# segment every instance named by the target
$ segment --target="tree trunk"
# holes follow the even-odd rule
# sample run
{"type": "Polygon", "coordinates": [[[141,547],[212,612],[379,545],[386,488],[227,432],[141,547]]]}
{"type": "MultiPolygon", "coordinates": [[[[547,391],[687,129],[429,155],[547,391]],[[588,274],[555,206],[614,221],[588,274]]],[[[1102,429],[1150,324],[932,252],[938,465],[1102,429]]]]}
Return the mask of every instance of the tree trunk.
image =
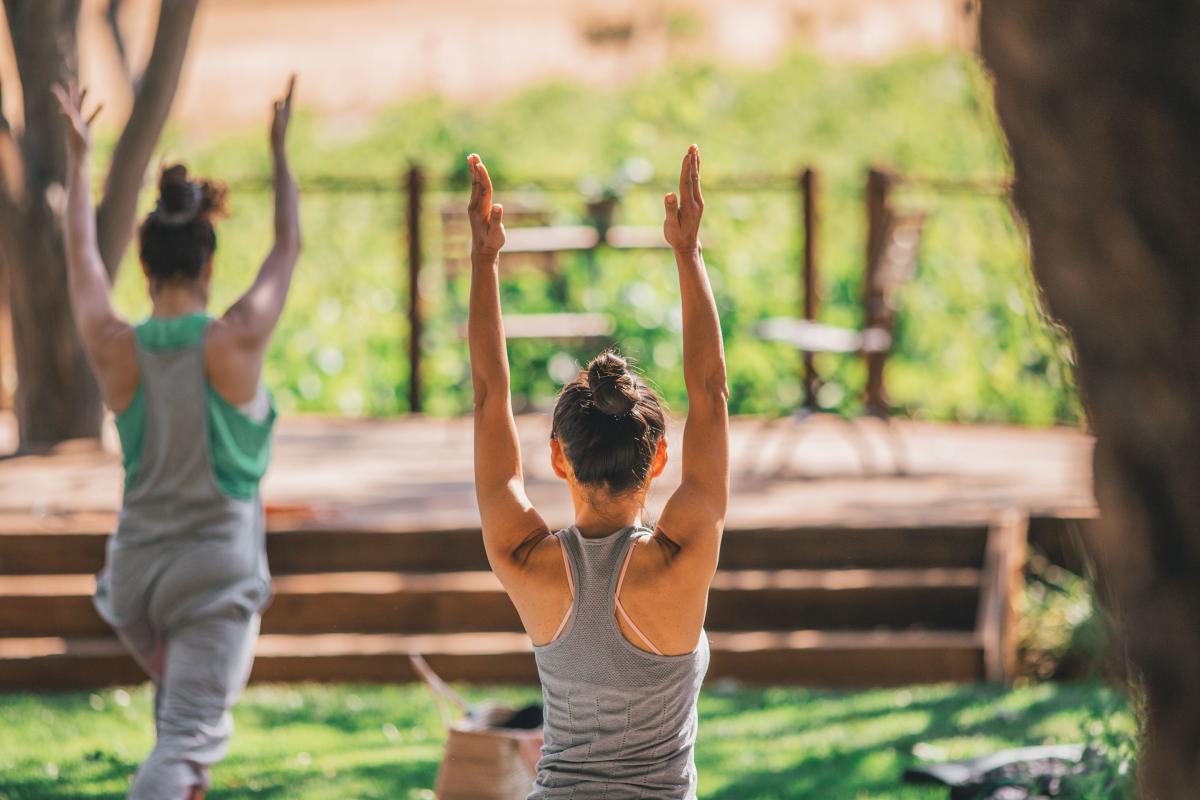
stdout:
{"type": "Polygon", "coordinates": [[[61,234],[51,211],[43,201],[26,216],[26,229],[18,241],[19,255],[12,260],[12,320],[18,381],[14,406],[18,422],[20,452],[42,452],[63,440],[79,438],[100,438],[102,405],[100,395],[75,329],[66,292],[66,266],[61,234]]]}
{"type": "Polygon", "coordinates": [[[1200,5],[1186,1],[1100,0],[1064,4],[1033,0],[985,0],[981,20],[981,48],[995,78],[996,105],[1010,144],[1016,177],[1015,198],[1028,223],[1035,271],[1053,313],[1072,331],[1077,350],[1080,383],[1096,438],[1095,485],[1102,516],[1090,546],[1120,626],[1119,639],[1146,691],[1146,736],[1139,776],[1146,798],[1194,798],[1200,787],[1200,466],[1200,60],[1200,5]]]}
{"type": "MultiPolygon", "coordinates": [[[[67,289],[67,274],[59,215],[66,172],[64,130],[49,87],[77,75],[79,0],[3,0],[24,96],[25,132],[20,138],[20,164],[0,157],[0,232],[0,258],[7,266],[18,382],[15,400],[21,451],[42,451],[71,438],[100,438],[102,401],[73,324],[67,289]]],[[[98,247],[109,274],[114,276],[133,235],[137,199],[148,165],[175,96],[199,0],[162,0],[153,46],[145,72],[139,79],[130,117],[118,138],[97,211],[98,247]]],[[[8,133],[8,125],[0,115],[0,133],[8,133]]]]}
{"type": "Polygon", "coordinates": [[[19,138],[24,169],[22,192],[8,207],[3,227],[4,251],[10,279],[12,325],[18,382],[14,406],[18,420],[19,448],[23,452],[44,450],[65,439],[100,437],[101,399],[73,325],[67,293],[67,272],[60,225],[52,203],[61,199],[66,177],[64,131],[49,87],[76,74],[79,0],[46,0],[42,2],[5,2],[23,92],[25,131],[34,133],[19,138]]]}

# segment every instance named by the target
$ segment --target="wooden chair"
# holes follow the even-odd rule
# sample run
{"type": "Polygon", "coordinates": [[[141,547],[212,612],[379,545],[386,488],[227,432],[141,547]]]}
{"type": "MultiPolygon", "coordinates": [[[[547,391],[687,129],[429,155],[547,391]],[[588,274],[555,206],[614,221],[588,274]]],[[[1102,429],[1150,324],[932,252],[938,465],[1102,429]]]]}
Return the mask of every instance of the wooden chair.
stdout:
{"type": "MultiPolygon", "coordinates": [[[[566,279],[559,256],[563,253],[593,251],[602,243],[597,227],[586,225],[547,225],[549,216],[544,210],[510,205],[505,206],[505,224],[507,239],[501,263],[506,273],[531,268],[540,270],[554,277],[562,294],[566,294],[566,279]]],[[[504,320],[507,339],[542,339],[549,340],[607,342],[614,329],[614,322],[607,314],[587,312],[560,312],[531,314],[505,313],[504,320]]],[[[441,214],[443,261],[448,279],[469,270],[470,234],[469,224],[460,206],[442,207],[441,214]]],[[[465,322],[459,325],[459,335],[466,335],[465,322]]]]}
{"type": "Polygon", "coordinates": [[[860,330],[832,326],[816,322],[819,295],[815,252],[818,226],[816,173],[810,169],[802,175],[800,183],[804,204],[804,225],[806,233],[802,274],[804,293],[803,318],[774,318],[763,321],[757,328],[759,339],[788,343],[803,354],[804,409],[811,412],[819,410],[817,395],[820,379],[813,362],[815,353],[834,353],[858,355],[866,361],[868,374],[865,395],[868,413],[887,418],[890,405],[884,379],[886,363],[891,350],[897,308],[896,297],[901,286],[915,275],[920,240],[926,216],[922,211],[898,211],[892,203],[891,190],[898,179],[893,174],[874,168],[869,171],[866,192],[868,224],[864,292],[864,327],[860,330]]]}
{"type": "MultiPolygon", "coordinates": [[[[532,265],[558,278],[564,297],[566,276],[561,268],[559,254],[569,252],[595,253],[602,246],[624,249],[666,249],[660,228],[612,225],[617,198],[606,198],[588,206],[589,225],[548,225],[549,216],[543,211],[508,203],[505,209],[507,240],[502,261],[505,269],[532,265]]],[[[409,409],[413,414],[422,412],[423,380],[421,366],[424,335],[424,318],[421,286],[424,262],[422,225],[426,178],[421,166],[413,164],[405,175],[406,212],[405,219],[408,271],[409,369],[409,409]]],[[[545,314],[505,314],[507,338],[607,342],[616,326],[607,314],[586,312],[561,312],[545,314]]],[[[457,205],[441,209],[442,251],[447,277],[469,269],[470,234],[464,208],[457,205]]],[[[459,325],[460,334],[465,336],[465,326],[459,325]]]]}

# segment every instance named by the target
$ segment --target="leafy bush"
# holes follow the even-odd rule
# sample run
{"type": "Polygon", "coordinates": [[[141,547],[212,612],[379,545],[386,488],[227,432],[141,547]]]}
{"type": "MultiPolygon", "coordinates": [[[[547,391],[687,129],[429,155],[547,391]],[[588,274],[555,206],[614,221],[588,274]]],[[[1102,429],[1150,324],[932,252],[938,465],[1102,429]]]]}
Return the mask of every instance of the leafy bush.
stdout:
{"type": "MultiPolygon", "coordinates": [[[[294,164],[302,182],[305,255],[265,372],[284,409],[379,415],[405,412],[408,384],[402,174],[411,161],[425,165],[435,191],[428,198],[425,304],[430,321],[425,347],[426,406],[434,414],[456,414],[469,409],[466,349],[456,330],[465,315],[466,275],[444,276],[437,211],[465,203],[464,155],[477,149],[492,167],[504,202],[539,202],[558,222],[584,219],[584,194],[604,186],[635,158],[648,181],[624,186],[621,222],[660,225],[662,193],[675,183],[680,156],[693,140],[703,145],[708,205],[705,226],[708,258],[727,343],[733,412],[778,413],[792,409],[800,396],[797,354],[785,346],[757,341],[753,332],[758,320],[798,310],[800,233],[793,177],[804,164],[820,168],[824,190],[819,251],[825,323],[859,326],[865,226],[861,194],[867,166],[878,163],[914,175],[1005,177],[1010,172],[986,77],[975,61],[959,54],[918,53],[877,65],[832,64],[800,53],[765,71],[704,64],[674,65],[617,90],[550,82],[484,106],[428,96],[407,101],[359,131],[339,119],[301,116],[293,137],[294,164]],[[380,182],[394,191],[322,190],[312,179],[324,176],[380,182]],[[566,191],[528,192],[533,179],[559,183],[566,191]],[[774,179],[756,188],[739,179],[757,175],[774,179]]],[[[931,211],[916,279],[905,287],[889,381],[894,403],[912,413],[934,419],[1048,424],[1079,419],[1067,343],[1040,315],[1024,236],[1001,197],[906,189],[901,202],[931,211]]],[[[515,312],[569,308],[612,314],[621,348],[639,361],[676,407],[684,402],[675,269],[665,252],[599,252],[595,258],[565,257],[563,286],[533,271],[505,275],[504,300],[515,312]]],[[[164,147],[199,171],[235,180],[234,216],[222,226],[214,302],[219,307],[246,285],[265,249],[270,230],[270,197],[244,181],[265,182],[268,167],[263,131],[253,130],[195,142],[176,130],[164,147]]],[[[514,392],[534,404],[552,396],[570,359],[585,360],[589,351],[545,341],[512,344],[514,392]]],[[[819,355],[817,364],[828,382],[821,399],[846,414],[857,411],[865,373],[857,359],[819,355]]],[[[120,305],[134,316],[148,310],[139,271],[129,263],[118,281],[120,305]]]]}
{"type": "Polygon", "coordinates": [[[1021,596],[1016,634],[1018,657],[1022,678],[1028,680],[1071,679],[1093,679],[1104,673],[1108,647],[1107,630],[1104,617],[1097,605],[1091,581],[1053,564],[1040,552],[1032,551],[1026,570],[1025,590],[1021,596]]]}

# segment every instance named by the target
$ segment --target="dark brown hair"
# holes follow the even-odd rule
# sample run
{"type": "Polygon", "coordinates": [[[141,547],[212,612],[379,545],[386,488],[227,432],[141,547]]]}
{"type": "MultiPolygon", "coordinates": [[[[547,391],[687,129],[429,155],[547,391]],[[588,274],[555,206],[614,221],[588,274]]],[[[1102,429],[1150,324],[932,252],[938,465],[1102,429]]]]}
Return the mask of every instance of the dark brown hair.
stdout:
{"type": "Polygon", "coordinates": [[[657,396],[629,366],[626,360],[614,352],[606,351],[593,359],[585,370],[562,389],[555,406],[551,434],[560,444],[577,480],[584,485],[605,489],[614,495],[639,488],[645,483],[660,441],[665,433],[665,416],[657,396]]]}
{"type": "Polygon", "coordinates": [[[222,183],[203,179],[196,181],[189,180],[187,168],[180,163],[163,169],[159,182],[159,196],[155,209],[145,218],[139,229],[139,245],[140,257],[151,279],[165,282],[195,280],[215,251],[217,242],[214,221],[226,214],[227,189],[222,183]]]}

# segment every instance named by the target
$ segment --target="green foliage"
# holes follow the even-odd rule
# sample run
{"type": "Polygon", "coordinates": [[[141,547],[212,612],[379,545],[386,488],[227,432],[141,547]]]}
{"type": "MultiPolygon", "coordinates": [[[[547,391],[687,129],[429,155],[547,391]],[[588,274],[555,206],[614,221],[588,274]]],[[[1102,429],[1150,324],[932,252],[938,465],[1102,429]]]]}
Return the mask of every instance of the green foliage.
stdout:
{"type": "MultiPolygon", "coordinates": [[[[860,325],[865,221],[860,197],[867,167],[878,162],[910,175],[1001,178],[1010,172],[986,77],[972,58],[951,54],[914,54],[879,65],[841,65],[798,54],[765,71],[702,64],[674,65],[617,90],[551,82],[483,106],[429,96],[407,101],[364,128],[347,130],[340,119],[300,117],[292,144],[300,180],[332,176],[378,181],[394,191],[304,192],[305,253],[290,304],[269,354],[267,377],[286,409],[386,415],[406,411],[407,385],[402,173],[411,161],[427,168],[433,185],[453,188],[427,197],[425,303],[430,325],[425,350],[427,408],[437,414],[461,413],[470,407],[466,349],[457,332],[466,310],[466,276],[443,274],[439,210],[465,204],[464,155],[477,150],[485,156],[507,204],[540,204],[558,222],[584,219],[583,193],[608,186],[630,158],[646,159],[654,174],[644,185],[626,187],[620,222],[659,226],[662,194],[676,182],[679,158],[693,140],[703,145],[708,206],[705,223],[706,251],[728,346],[733,412],[778,413],[792,409],[799,396],[798,355],[786,346],[757,341],[755,323],[772,315],[793,315],[799,306],[797,198],[791,176],[808,163],[822,170],[823,197],[820,263],[825,323],[860,325]],[[536,179],[582,190],[532,194],[527,184],[536,179]],[[729,179],[773,176],[771,187],[747,188],[729,179]]],[[[912,413],[931,418],[1045,424],[1079,419],[1068,344],[1041,318],[1024,237],[1002,198],[906,189],[901,202],[931,212],[916,278],[900,293],[900,323],[889,378],[893,401],[912,413]]],[[[505,275],[504,298],[511,311],[588,310],[611,313],[622,350],[636,358],[677,409],[685,406],[674,269],[668,254],[600,252],[594,260],[567,256],[562,284],[529,270],[505,275]]],[[[270,198],[264,191],[242,188],[234,193],[234,217],[222,225],[215,304],[219,308],[247,284],[270,235],[270,198]]],[[[199,171],[233,179],[267,177],[265,133],[254,131],[196,143],[172,133],[166,148],[199,171]]],[[[558,388],[552,368],[592,354],[577,347],[533,342],[512,345],[514,390],[519,402],[544,403],[558,388]]],[[[858,410],[865,370],[854,358],[818,356],[818,367],[828,381],[822,399],[846,414],[858,410]]],[[[132,314],[145,313],[144,286],[137,268],[125,268],[119,282],[120,305],[132,314]]]]}
{"type": "MultiPolygon", "coordinates": [[[[1090,741],[1099,719],[1119,747],[1131,746],[1132,717],[1125,702],[1111,690],[1095,684],[1046,684],[1009,691],[993,686],[930,686],[851,693],[782,688],[746,689],[717,685],[702,694],[697,758],[701,797],[710,800],[788,800],[792,798],[944,800],[945,788],[901,785],[902,770],[919,758],[952,759],[974,757],[1012,746],[1090,741]]],[[[251,687],[235,711],[237,727],[229,757],[214,770],[211,800],[251,797],[310,800],[334,797],[429,800],[444,739],[432,698],[421,686],[350,686],[270,685],[251,687]]],[[[0,695],[0,798],[7,800],[123,797],[130,777],[152,743],[152,700],[148,688],[90,693],[0,695]]],[[[470,699],[494,698],[521,704],[538,699],[536,688],[465,690],[470,699]]]]}
{"type": "Polygon", "coordinates": [[[1096,601],[1092,583],[1087,579],[1054,565],[1041,552],[1031,553],[1026,571],[1026,585],[1020,601],[1016,633],[1018,657],[1023,680],[1034,680],[1095,678],[1103,674],[1109,646],[1105,618],[1096,601]]]}

